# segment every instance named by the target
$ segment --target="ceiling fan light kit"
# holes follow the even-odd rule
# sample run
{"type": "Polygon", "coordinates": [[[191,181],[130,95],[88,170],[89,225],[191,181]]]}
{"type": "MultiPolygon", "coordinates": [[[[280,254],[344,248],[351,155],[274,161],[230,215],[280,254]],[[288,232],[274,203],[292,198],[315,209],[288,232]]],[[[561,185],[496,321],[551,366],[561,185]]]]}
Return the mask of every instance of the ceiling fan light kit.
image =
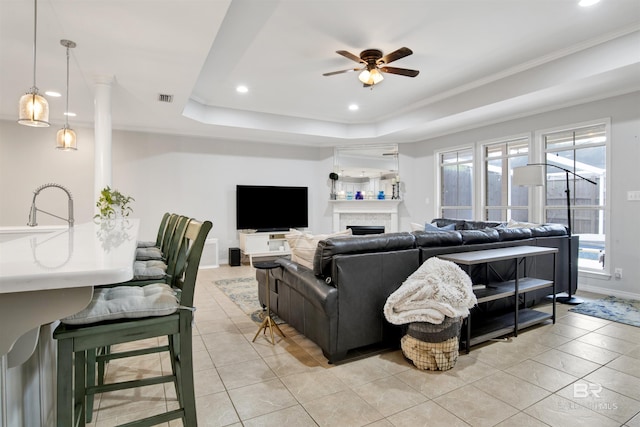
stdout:
{"type": "Polygon", "coordinates": [[[418,75],[420,71],[394,67],[388,67],[385,65],[414,53],[408,47],[403,47],[384,56],[381,50],[375,49],[368,49],[363,51],[357,56],[347,51],[341,50],[335,52],[347,58],[364,65],[364,67],[331,72],[322,74],[328,76],[354,71],[360,71],[358,78],[363,83],[364,87],[369,87],[379,83],[384,79],[383,73],[390,73],[410,77],[414,77],[418,75]]]}

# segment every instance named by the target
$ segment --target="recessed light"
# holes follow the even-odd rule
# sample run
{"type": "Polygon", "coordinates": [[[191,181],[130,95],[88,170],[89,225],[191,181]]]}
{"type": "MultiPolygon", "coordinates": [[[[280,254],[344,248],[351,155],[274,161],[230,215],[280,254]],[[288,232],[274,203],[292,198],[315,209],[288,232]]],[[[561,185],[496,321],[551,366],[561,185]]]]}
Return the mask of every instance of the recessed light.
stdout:
{"type": "Polygon", "coordinates": [[[51,97],[61,97],[61,94],[57,92],[53,91],[46,91],[45,94],[51,97]]]}
{"type": "Polygon", "coordinates": [[[600,1],[601,0],[580,0],[579,5],[580,6],[584,7],[588,7],[594,5],[600,1]]]}
{"type": "Polygon", "coordinates": [[[240,85],[236,87],[236,91],[240,93],[247,93],[248,91],[248,87],[243,85],[240,85]]]}
{"type": "Polygon", "coordinates": [[[348,108],[349,108],[350,111],[357,111],[359,108],[360,107],[356,104],[350,104],[348,108]]]}

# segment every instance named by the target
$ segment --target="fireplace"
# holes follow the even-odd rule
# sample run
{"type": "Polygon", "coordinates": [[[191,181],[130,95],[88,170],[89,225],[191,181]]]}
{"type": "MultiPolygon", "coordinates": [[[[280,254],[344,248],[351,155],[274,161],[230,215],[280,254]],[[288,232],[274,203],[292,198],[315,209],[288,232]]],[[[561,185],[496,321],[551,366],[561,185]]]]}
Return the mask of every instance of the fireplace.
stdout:
{"type": "Polygon", "coordinates": [[[367,225],[360,226],[358,225],[349,225],[345,228],[352,230],[352,234],[355,235],[379,234],[383,234],[385,231],[385,226],[367,225]]]}
{"type": "Polygon", "coordinates": [[[376,226],[383,227],[386,232],[395,232],[399,231],[398,218],[398,207],[401,202],[400,200],[330,200],[333,211],[333,231],[338,232],[347,228],[347,226],[376,226]]]}

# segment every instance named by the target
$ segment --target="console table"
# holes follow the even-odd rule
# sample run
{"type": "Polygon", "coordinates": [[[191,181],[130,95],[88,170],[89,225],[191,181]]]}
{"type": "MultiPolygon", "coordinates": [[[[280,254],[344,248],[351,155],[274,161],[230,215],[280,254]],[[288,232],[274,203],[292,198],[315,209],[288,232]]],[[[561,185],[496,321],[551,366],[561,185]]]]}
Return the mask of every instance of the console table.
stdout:
{"type": "Polygon", "coordinates": [[[489,269],[491,263],[499,261],[513,261],[515,265],[515,279],[497,283],[484,283],[484,288],[474,289],[478,304],[513,297],[514,301],[514,308],[513,312],[485,319],[480,322],[471,322],[471,315],[466,319],[465,349],[468,354],[471,346],[501,336],[511,333],[517,336],[519,330],[551,319],[554,324],[556,316],[555,297],[555,280],[551,280],[529,277],[520,277],[518,266],[528,258],[548,254],[553,254],[553,270],[554,272],[558,249],[545,247],[531,246],[517,246],[503,248],[438,255],[438,257],[467,267],[482,264],[489,269]],[[518,296],[541,288],[551,288],[552,297],[552,314],[532,309],[519,309],[518,296]]]}

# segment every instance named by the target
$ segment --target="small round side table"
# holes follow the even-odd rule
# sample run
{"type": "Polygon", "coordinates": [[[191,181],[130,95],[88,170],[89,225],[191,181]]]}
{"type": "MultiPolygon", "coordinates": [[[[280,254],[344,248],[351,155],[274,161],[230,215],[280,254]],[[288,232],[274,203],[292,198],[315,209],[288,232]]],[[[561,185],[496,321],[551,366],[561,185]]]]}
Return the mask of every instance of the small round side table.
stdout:
{"type": "Polygon", "coordinates": [[[266,294],[266,315],[252,341],[254,343],[260,332],[264,330],[265,335],[268,327],[270,332],[272,345],[275,345],[274,333],[273,332],[274,328],[283,338],[285,337],[284,333],[280,329],[278,325],[274,322],[270,315],[270,297],[269,270],[280,267],[278,263],[271,261],[266,261],[262,262],[254,262],[253,265],[256,269],[261,269],[266,270],[266,284],[265,288],[266,294]]]}

